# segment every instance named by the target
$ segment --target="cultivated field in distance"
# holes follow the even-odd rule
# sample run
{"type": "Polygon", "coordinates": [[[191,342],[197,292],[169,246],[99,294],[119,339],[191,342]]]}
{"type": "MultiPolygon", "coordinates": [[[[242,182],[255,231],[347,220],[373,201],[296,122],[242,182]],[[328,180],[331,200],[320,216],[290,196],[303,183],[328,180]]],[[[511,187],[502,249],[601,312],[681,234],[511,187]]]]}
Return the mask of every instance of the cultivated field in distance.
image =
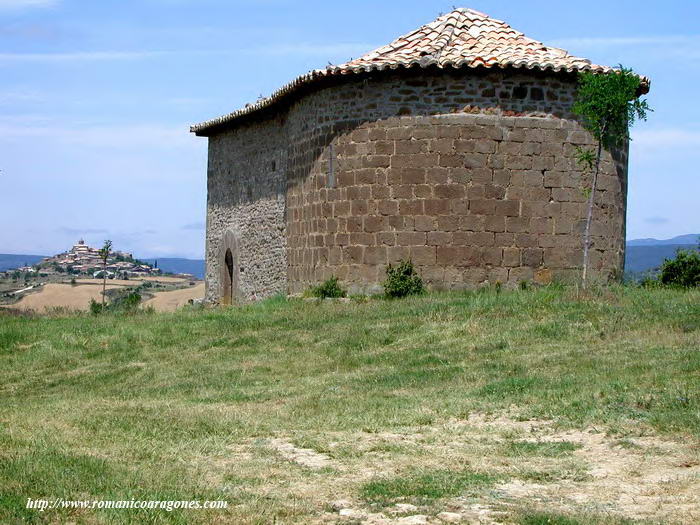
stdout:
{"type": "MultiPolygon", "coordinates": [[[[0,306],[26,312],[46,313],[54,309],[85,311],[89,310],[91,300],[102,302],[102,280],[91,278],[76,278],[74,284],[67,282],[65,278],[58,282],[48,282],[25,294],[18,301],[0,306]]],[[[131,289],[138,290],[144,297],[143,305],[152,307],[157,311],[172,311],[204,296],[204,283],[174,276],[147,276],[129,280],[109,279],[105,288],[109,291],[127,290],[131,289]],[[138,288],[144,283],[149,283],[147,288],[138,288]]]]}

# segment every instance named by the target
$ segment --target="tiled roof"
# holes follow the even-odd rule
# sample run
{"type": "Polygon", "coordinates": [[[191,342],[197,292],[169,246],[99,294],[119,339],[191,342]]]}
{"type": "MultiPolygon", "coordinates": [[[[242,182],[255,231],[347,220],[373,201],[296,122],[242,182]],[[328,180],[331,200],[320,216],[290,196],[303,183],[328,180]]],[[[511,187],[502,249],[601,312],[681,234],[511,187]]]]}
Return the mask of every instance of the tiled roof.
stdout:
{"type": "Polygon", "coordinates": [[[466,68],[518,68],[569,72],[590,71],[605,73],[613,71],[611,67],[595,65],[588,60],[571,55],[565,50],[546,46],[540,42],[527,37],[504,22],[471,9],[459,8],[412,32],[398,38],[389,44],[343,64],[312,71],[295,79],[271,95],[232,113],[192,126],[191,131],[200,134],[210,128],[221,125],[274,104],[280,99],[302,87],[323,77],[411,67],[466,68]]]}

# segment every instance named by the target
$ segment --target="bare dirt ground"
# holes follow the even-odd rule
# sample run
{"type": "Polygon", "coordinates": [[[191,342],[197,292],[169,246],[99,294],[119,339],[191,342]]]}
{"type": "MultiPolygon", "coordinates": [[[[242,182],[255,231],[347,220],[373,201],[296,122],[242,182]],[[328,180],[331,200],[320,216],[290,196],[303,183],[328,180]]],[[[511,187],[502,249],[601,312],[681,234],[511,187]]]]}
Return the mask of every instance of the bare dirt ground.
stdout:
{"type": "MultiPolygon", "coordinates": [[[[113,284],[130,285],[138,284],[141,281],[146,281],[166,283],[174,283],[178,284],[187,282],[190,280],[179,277],[165,276],[140,276],[138,277],[133,277],[129,280],[122,280],[116,279],[108,280],[108,282],[113,284]]],[[[102,283],[102,279],[90,278],[85,278],[83,279],[77,279],[78,283],[93,284],[102,283]]]]}
{"type": "Polygon", "coordinates": [[[182,289],[154,293],[154,297],[144,302],[142,306],[147,307],[152,306],[155,310],[164,312],[173,311],[187,304],[189,300],[199,299],[204,297],[205,286],[203,282],[194,286],[182,289]]]}
{"type": "MultiPolygon", "coordinates": [[[[133,286],[138,285],[137,279],[131,280],[111,279],[107,280],[108,285],[133,286]]],[[[80,278],[75,280],[77,284],[97,284],[102,285],[102,279],[92,278],[80,278]]]]}
{"type": "Polygon", "coordinates": [[[322,444],[322,453],[308,447],[309,440],[286,436],[255,440],[231,448],[233,454],[227,461],[210,464],[209,475],[215,485],[225,472],[234,470],[240,475],[268,470],[275,472],[276,484],[258,488],[271,496],[307,499],[328,509],[312,521],[318,523],[404,524],[480,523],[487,524],[512,523],[525,509],[563,515],[607,517],[665,523],[700,523],[700,452],[696,444],[667,440],[651,434],[623,438],[606,434],[602,429],[561,430],[551,421],[519,421],[506,416],[472,414],[467,418],[403,433],[336,433],[316,436],[311,440],[322,444]],[[497,475],[501,480],[484,492],[433,502],[400,502],[377,508],[358,498],[356,487],[371,480],[394,476],[408,467],[426,469],[451,467],[455,465],[468,465],[473,470],[497,475]],[[524,443],[566,445],[576,450],[558,458],[526,454],[521,455],[504,452],[524,443]],[[303,476],[290,474],[296,468],[309,473],[303,476]],[[279,478],[285,479],[287,484],[281,487],[279,478]]]}
{"type": "MultiPolygon", "coordinates": [[[[100,280],[100,284],[79,284],[74,286],[69,284],[50,283],[45,285],[35,293],[28,294],[11,306],[11,308],[24,311],[30,310],[41,312],[54,308],[62,308],[85,311],[89,308],[91,299],[101,301],[102,285],[100,280]]],[[[129,281],[111,282],[106,286],[107,290],[123,287],[122,283],[134,284],[129,281]]]]}

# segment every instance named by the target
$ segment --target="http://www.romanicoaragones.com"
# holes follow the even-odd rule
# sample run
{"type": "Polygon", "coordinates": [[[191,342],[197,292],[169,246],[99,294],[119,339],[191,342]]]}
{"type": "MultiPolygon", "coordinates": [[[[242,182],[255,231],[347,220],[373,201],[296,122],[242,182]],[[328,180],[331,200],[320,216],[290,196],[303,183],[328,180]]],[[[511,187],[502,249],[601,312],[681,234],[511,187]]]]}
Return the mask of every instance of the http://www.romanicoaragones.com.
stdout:
{"type": "Polygon", "coordinates": [[[43,499],[37,499],[27,498],[26,508],[31,509],[36,509],[40,511],[64,509],[146,509],[172,511],[182,509],[226,509],[228,506],[228,502],[220,500],[207,500],[203,501],[197,500],[137,500],[133,499],[129,500],[67,500],[63,498],[43,499]]]}

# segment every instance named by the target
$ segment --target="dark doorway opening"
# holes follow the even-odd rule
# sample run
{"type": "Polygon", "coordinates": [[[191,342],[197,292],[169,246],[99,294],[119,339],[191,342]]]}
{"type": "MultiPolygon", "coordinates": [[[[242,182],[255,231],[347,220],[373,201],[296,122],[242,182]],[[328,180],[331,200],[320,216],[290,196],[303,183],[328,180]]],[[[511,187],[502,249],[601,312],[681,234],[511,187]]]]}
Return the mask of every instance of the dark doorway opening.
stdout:
{"type": "Polygon", "coordinates": [[[233,296],[233,272],[234,268],[233,257],[231,249],[227,249],[225,255],[224,260],[226,268],[223,286],[223,292],[222,303],[226,305],[232,304],[233,296]]]}

